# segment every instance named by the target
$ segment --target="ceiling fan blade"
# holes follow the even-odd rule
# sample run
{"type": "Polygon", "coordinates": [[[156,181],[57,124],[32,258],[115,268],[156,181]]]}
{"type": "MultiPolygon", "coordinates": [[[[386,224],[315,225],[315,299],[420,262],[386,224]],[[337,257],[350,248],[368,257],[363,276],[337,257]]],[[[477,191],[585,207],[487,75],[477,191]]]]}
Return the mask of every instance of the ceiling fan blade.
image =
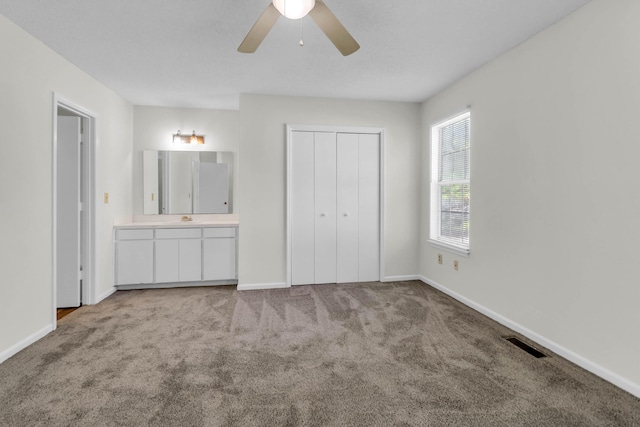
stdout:
{"type": "Polygon", "coordinates": [[[256,51],[259,46],[276,22],[281,15],[271,2],[269,5],[261,15],[251,29],[238,48],[238,51],[242,53],[252,53],[256,51]]]}
{"type": "Polygon", "coordinates": [[[344,56],[348,56],[358,50],[360,46],[324,3],[320,0],[316,0],[314,7],[309,14],[316,23],[336,47],[344,56]]]}

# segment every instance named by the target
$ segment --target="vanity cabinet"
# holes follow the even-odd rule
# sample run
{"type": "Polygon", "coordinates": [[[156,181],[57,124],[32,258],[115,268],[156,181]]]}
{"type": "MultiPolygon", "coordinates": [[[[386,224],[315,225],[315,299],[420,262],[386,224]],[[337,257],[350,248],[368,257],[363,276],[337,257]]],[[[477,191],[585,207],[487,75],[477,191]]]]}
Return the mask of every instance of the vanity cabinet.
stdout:
{"type": "Polygon", "coordinates": [[[237,247],[237,227],[198,227],[190,226],[169,228],[160,227],[139,229],[116,229],[115,238],[115,270],[116,286],[120,289],[184,286],[196,286],[237,283],[236,253],[237,247]]]}

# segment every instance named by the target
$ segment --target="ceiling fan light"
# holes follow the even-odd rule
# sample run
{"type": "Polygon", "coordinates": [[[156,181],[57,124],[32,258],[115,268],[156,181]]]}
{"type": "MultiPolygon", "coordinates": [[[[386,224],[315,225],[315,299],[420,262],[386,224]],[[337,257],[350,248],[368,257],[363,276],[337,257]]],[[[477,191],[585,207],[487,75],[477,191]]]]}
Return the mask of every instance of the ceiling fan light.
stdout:
{"type": "Polygon", "coordinates": [[[275,7],[281,14],[287,18],[292,19],[299,19],[305,16],[314,8],[315,4],[315,0],[272,0],[272,2],[275,7]]]}

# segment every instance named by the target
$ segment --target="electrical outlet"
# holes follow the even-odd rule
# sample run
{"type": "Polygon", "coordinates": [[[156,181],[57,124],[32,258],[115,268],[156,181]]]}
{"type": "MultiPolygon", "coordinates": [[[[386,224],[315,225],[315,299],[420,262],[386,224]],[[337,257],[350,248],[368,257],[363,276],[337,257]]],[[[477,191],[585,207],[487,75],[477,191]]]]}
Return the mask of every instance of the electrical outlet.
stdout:
{"type": "Polygon", "coordinates": [[[458,260],[454,260],[454,270],[456,270],[457,271],[459,267],[458,262],[458,260]]]}
{"type": "Polygon", "coordinates": [[[109,194],[110,193],[106,192],[104,194],[104,203],[107,204],[109,203],[109,194]]]}
{"type": "Polygon", "coordinates": [[[438,254],[438,264],[442,264],[443,263],[443,259],[442,254],[438,254]]]}

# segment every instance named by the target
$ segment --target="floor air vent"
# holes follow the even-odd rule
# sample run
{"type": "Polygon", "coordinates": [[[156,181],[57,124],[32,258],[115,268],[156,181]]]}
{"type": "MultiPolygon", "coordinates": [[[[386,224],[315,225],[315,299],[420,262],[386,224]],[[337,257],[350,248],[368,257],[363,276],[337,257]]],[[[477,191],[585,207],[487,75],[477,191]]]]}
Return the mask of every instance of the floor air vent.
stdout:
{"type": "Polygon", "coordinates": [[[547,357],[547,355],[532,347],[527,344],[516,337],[503,337],[508,341],[525,351],[533,356],[537,358],[542,358],[547,357]]]}

